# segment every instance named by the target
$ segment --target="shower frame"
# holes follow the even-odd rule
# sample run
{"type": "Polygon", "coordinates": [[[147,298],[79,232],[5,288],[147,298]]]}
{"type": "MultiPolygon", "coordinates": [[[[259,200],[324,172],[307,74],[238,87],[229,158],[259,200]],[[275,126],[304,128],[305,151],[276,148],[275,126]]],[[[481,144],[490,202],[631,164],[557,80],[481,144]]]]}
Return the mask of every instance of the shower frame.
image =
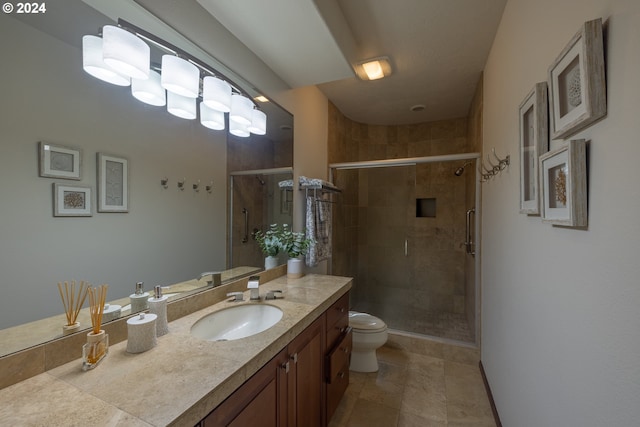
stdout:
{"type": "MultiPolygon", "coordinates": [[[[481,153],[476,152],[444,155],[378,160],[334,163],[329,164],[329,179],[334,184],[334,171],[341,170],[363,169],[387,167],[408,166],[415,166],[419,164],[445,162],[450,162],[462,160],[474,160],[481,161],[481,153]]],[[[475,213],[473,221],[474,230],[473,232],[475,247],[475,254],[466,254],[473,256],[474,262],[474,282],[475,294],[474,309],[475,325],[474,341],[470,344],[478,347],[480,342],[480,280],[481,276],[480,265],[481,255],[480,234],[479,234],[481,219],[480,199],[481,195],[481,173],[477,164],[474,169],[475,175],[475,202],[473,208],[475,213]]],[[[395,331],[411,335],[421,335],[402,331],[395,331]]],[[[332,274],[332,266],[329,262],[329,274],[332,274]]],[[[444,338],[437,338],[443,341],[452,341],[452,340],[444,338]]]]}

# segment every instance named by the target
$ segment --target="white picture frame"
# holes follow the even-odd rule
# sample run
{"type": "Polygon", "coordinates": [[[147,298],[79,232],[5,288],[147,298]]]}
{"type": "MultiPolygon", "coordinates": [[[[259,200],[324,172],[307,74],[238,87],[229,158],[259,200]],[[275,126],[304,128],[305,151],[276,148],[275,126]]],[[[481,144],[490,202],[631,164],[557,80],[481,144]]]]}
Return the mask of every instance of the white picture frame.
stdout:
{"type": "Polygon", "coordinates": [[[535,85],[519,106],[520,140],[520,213],[531,215],[540,215],[539,166],[538,162],[539,156],[547,152],[549,144],[548,139],[548,105],[547,82],[540,82],[535,85]]]}
{"type": "Polygon", "coordinates": [[[586,141],[582,139],[570,141],[561,147],[540,156],[539,165],[541,176],[540,182],[542,190],[542,220],[547,223],[570,227],[586,227],[588,223],[587,202],[586,153],[586,141]]]}
{"type": "Polygon", "coordinates": [[[91,187],[78,185],[69,185],[57,183],[53,183],[53,215],[56,217],[85,217],[92,216],[91,187]]]}
{"type": "Polygon", "coordinates": [[[39,159],[39,177],[56,178],[74,180],[82,180],[82,149],[51,144],[42,141],[38,143],[39,159]]]}
{"type": "Polygon", "coordinates": [[[126,158],[118,157],[102,153],[97,153],[98,196],[98,212],[106,213],[111,212],[119,212],[121,213],[129,211],[129,180],[128,161],[126,158]]]}
{"type": "Polygon", "coordinates": [[[551,122],[551,134],[553,139],[564,139],[576,133],[606,115],[607,108],[606,101],[606,86],[602,23],[601,18],[585,23],[578,33],[574,36],[549,68],[548,73],[548,80],[550,96],[551,122]]]}

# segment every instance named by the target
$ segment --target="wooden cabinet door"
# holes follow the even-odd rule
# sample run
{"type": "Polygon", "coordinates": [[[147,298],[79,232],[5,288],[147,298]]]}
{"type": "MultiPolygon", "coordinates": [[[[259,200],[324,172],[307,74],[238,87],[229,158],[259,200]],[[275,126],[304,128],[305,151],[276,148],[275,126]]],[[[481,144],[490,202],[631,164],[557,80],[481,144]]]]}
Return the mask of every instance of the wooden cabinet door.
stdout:
{"type": "Polygon", "coordinates": [[[248,380],[213,411],[201,422],[202,427],[243,427],[247,426],[256,427],[285,427],[287,420],[286,406],[288,393],[287,388],[286,362],[288,361],[288,353],[285,348],[275,357],[248,380]]]}
{"type": "Polygon", "coordinates": [[[323,380],[323,368],[325,329],[325,316],[321,316],[289,344],[288,349],[291,367],[288,380],[289,393],[288,406],[288,427],[320,427],[325,425],[325,384],[323,380]]]}

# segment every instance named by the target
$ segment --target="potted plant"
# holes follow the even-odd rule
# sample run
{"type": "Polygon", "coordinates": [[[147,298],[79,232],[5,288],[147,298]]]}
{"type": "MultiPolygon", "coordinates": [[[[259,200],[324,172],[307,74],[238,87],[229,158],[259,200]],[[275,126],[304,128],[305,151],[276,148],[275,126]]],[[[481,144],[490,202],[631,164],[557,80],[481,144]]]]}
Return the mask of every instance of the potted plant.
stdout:
{"type": "Polygon", "coordinates": [[[265,256],[265,269],[274,268],[278,263],[277,255],[278,255],[281,249],[281,243],[280,238],[282,231],[282,227],[280,227],[276,224],[271,224],[268,230],[264,232],[261,230],[256,231],[254,235],[257,242],[261,250],[265,256]]]}
{"type": "Polygon", "coordinates": [[[280,238],[281,242],[281,248],[289,257],[287,264],[287,276],[290,278],[298,278],[303,276],[302,270],[303,266],[301,256],[305,254],[314,242],[313,239],[306,237],[305,233],[301,232],[294,232],[290,230],[286,224],[282,226],[280,238]]]}

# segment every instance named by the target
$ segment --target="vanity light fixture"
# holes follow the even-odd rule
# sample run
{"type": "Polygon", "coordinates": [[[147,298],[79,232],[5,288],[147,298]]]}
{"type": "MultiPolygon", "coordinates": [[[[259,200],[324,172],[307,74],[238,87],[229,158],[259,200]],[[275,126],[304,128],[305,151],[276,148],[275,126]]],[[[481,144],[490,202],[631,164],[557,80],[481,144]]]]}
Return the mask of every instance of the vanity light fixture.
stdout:
{"type": "Polygon", "coordinates": [[[250,134],[250,130],[249,130],[247,125],[231,120],[229,120],[229,132],[233,135],[239,137],[248,137],[250,134]]]}
{"type": "Polygon", "coordinates": [[[83,69],[89,74],[108,83],[120,86],[129,86],[131,81],[130,78],[119,73],[105,63],[102,56],[103,46],[103,40],[99,37],[91,35],[85,35],[82,39],[83,61],[83,69]]]}
{"type": "Polygon", "coordinates": [[[183,178],[182,180],[177,182],[177,187],[180,191],[184,191],[184,187],[186,179],[187,178],[183,178]]]}
{"type": "Polygon", "coordinates": [[[392,69],[390,61],[387,56],[382,56],[374,58],[359,62],[355,68],[357,76],[363,80],[375,80],[387,77],[392,74],[392,69]]]}
{"type": "Polygon", "coordinates": [[[161,85],[168,91],[184,97],[193,98],[197,98],[199,93],[199,71],[197,67],[191,63],[183,59],[176,56],[166,54],[162,56],[162,62],[161,85]]]}
{"type": "Polygon", "coordinates": [[[116,26],[108,25],[103,26],[103,59],[106,64],[120,73],[133,78],[146,79],[149,77],[150,65],[150,48],[146,43],[135,35],[126,30],[116,26]]]}
{"type": "Polygon", "coordinates": [[[209,182],[211,183],[210,184],[205,186],[206,192],[207,190],[207,193],[211,194],[213,189],[213,180],[209,182]]]}
{"type": "Polygon", "coordinates": [[[248,127],[248,130],[252,133],[258,135],[266,135],[266,114],[259,110],[252,110],[252,118],[251,123],[248,127]]]}
{"type": "MultiPolygon", "coordinates": [[[[187,119],[195,119],[197,115],[197,104],[200,100],[200,121],[203,126],[216,130],[222,130],[226,128],[224,113],[229,112],[229,122],[234,124],[228,131],[236,136],[247,137],[252,133],[259,134],[266,134],[266,115],[259,110],[249,94],[232,81],[203,62],[177,47],[131,24],[123,19],[118,19],[118,26],[108,25],[102,27],[102,37],[89,35],[83,37],[83,69],[89,74],[108,83],[121,86],[132,86],[131,93],[137,99],[148,104],[158,106],[167,105],[168,112],[176,116],[187,119]],[[164,52],[161,64],[150,64],[150,50],[148,42],[164,52]]],[[[260,102],[269,101],[263,97],[260,102]]]]}
{"type": "Polygon", "coordinates": [[[231,107],[232,88],[230,84],[214,76],[206,76],[203,80],[203,91],[202,95],[204,104],[211,109],[225,113],[230,111],[231,107]]]}
{"type": "Polygon", "coordinates": [[[233,94],[231,97],[231,109],[229,115],[230,120],[243,125],[247,126],[251,124],[253,107],[253,104],[251,100],[239,94],[233,94]]]}
{"type": "Polygon", "coordinates": [[[192,120],[196,118],[196,99],[179,95],[172,92],[167,92],[167,111],[173,115],[185,119],[192,120]]]}
{"type": "Polygon", "coordinates": [[[166,94],[165,90],[160,83],[161,76],[158,72],[151,70],[150,73],[149,78],[145,80],[139,79],[131,79],[131,88],[132,96],[144,103],[155,106],[162,106],[166,105],[166,94]]]}
{"type": "Polygon", "coordinates": [[[208,128],[215,130],[225,130],[225,120],[224,113],[210,108],[202,101],[200,104],[200,121],[202,125],[208,128]]]}

